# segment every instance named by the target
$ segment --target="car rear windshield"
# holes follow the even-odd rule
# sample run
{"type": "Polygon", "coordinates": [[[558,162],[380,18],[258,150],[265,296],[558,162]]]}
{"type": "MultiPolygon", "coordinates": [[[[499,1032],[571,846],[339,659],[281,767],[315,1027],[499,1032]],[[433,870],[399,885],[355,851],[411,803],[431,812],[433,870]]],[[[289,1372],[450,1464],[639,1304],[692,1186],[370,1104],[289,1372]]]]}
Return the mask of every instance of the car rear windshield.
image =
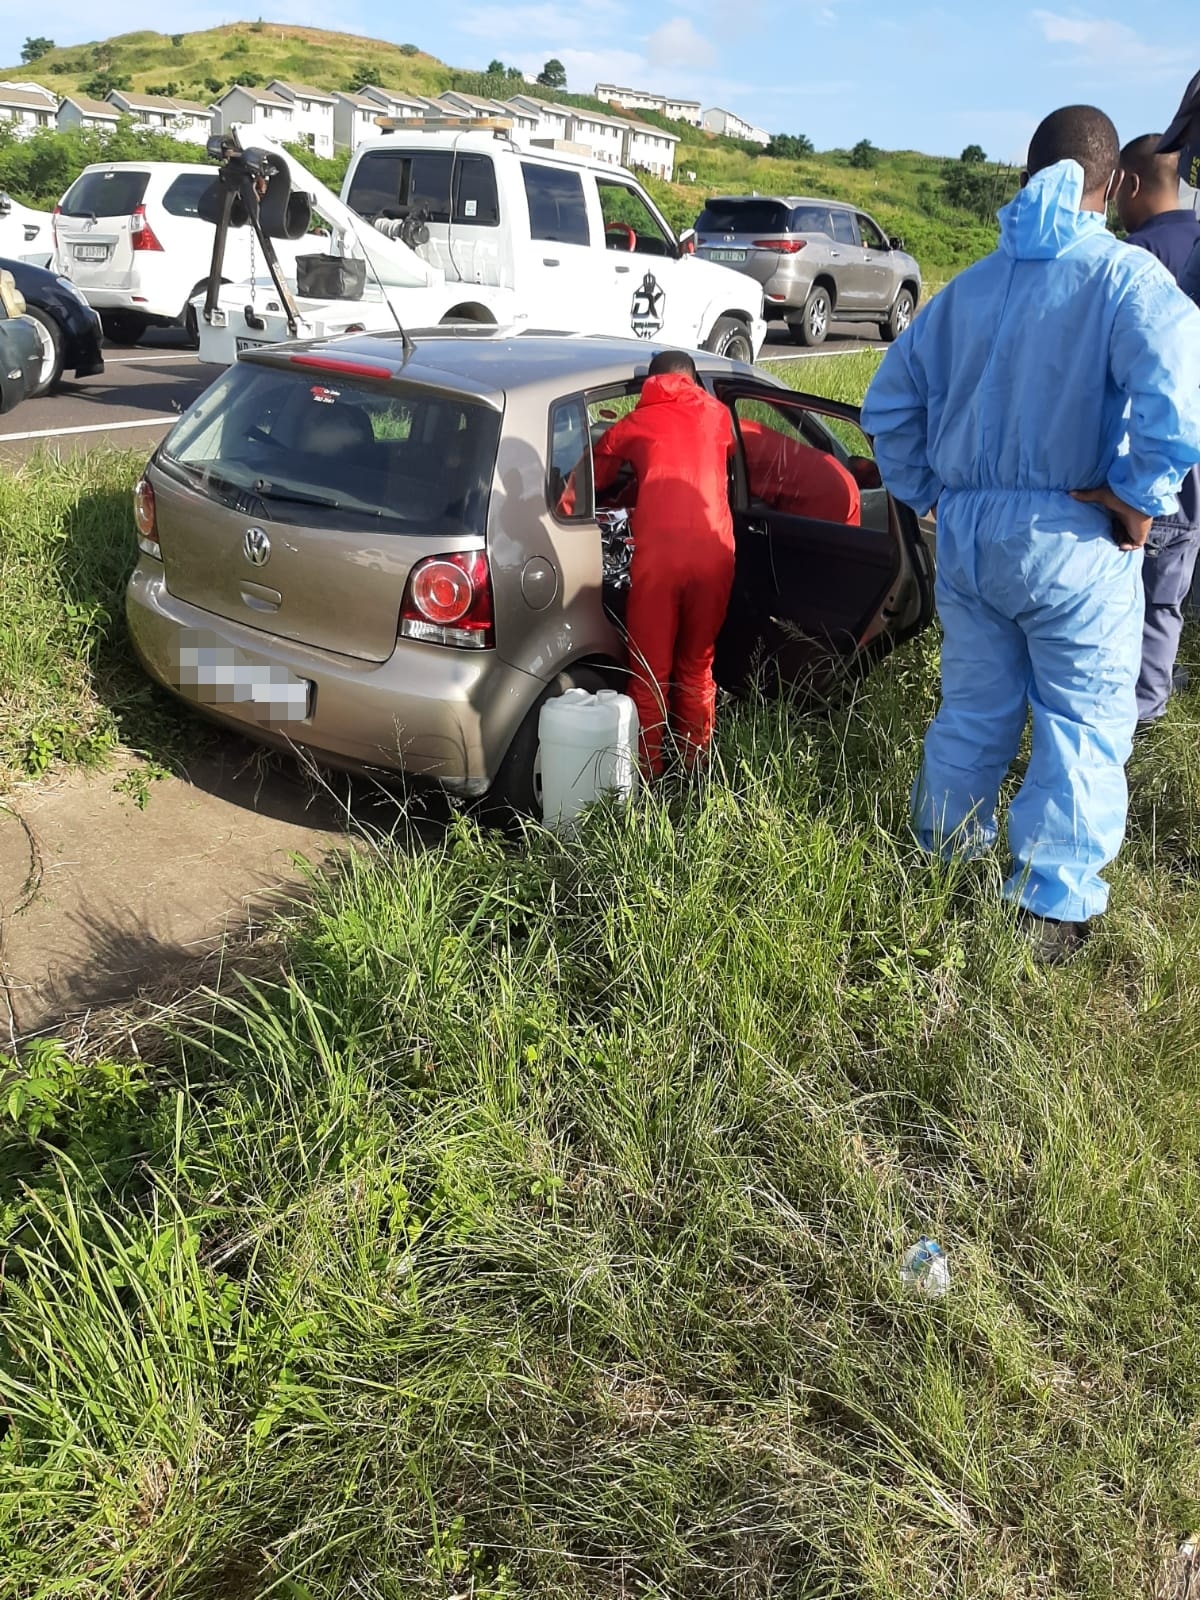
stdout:
{"type": "Polygon", "coordinates": [[[60,210],[64,216],[105,218],[131,215],[143,201],[150,175],[147,171],[133,170],[106,171],[100,170],[83,173],[71,187],[61,203],[60,210]]]}
{"type": "Polygon", "coordinates": [[[165,210],[172,216],[197,218],[199,200],[213,185],[215,172],[182,174],[173,181],[164,193],[162,203],[165,210]]]}
{"type": "Polygon", "coordinates": [[[398,534],[483,535],[500,431],[500,414],[489,405],[411,384],[381,388],[356,384],[340,374],[283,370],[242,362],[227,371],[183,416],[165,442],[158,460],[208,495],[251,516],[318,527],[398,534]]]}
{"type": "Polygon", "coordinates": [[[775,233],[787,231],[789,223],[789,208],[782,202],[756,198],[741,200],[709,200],[696,224],[696,233],[775,233]]]}

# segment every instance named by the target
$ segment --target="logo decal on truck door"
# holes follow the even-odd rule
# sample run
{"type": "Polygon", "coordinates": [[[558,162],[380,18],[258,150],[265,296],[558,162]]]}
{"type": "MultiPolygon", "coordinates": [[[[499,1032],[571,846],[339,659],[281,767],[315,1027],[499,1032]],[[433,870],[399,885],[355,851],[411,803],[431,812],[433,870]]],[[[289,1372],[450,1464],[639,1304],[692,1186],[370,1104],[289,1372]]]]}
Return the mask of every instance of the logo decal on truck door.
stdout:
{"type": "Polygon", "coordinates": [[[631,326],[638,338],[651,339],[660,332],[664,321],[665,291],[658,283],[652,273],[648,271],[633,296],[631,306],[631,326]]]}

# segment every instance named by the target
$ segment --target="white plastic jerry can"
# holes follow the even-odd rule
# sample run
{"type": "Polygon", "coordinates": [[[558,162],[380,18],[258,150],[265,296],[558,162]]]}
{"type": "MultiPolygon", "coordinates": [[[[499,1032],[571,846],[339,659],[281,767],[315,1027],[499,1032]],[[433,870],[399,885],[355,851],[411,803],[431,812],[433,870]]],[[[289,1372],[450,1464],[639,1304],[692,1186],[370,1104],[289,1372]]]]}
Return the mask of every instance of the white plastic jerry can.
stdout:
{"type": "Polygon", "coordinates": [[[582,810],[605,794],[616,794],[623,805],[633,793],[637,782],[638,717],[632,699],[608,689],[593,693],[577,688],[545,702],[539,716],[543,818],[547,826],[560,832],[570,832],[582,810]]]}

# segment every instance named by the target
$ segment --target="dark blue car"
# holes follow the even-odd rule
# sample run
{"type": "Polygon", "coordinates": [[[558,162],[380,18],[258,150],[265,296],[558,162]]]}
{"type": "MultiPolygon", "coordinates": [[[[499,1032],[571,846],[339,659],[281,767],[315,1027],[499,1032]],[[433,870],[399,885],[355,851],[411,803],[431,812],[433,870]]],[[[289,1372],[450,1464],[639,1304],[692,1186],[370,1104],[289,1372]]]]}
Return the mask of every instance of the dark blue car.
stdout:
{"type": "Polygon", "coordinates": [[[0,268],[11,273],[17,288],[26,301],[26,314],[36,325],[41,343],[42,355],[33,396],[44,395],[56,391],[67,371],[72,371],[77,379],[93,376],[105,371],[101,349],[102,333],[99,318],[71,283],[50,271],[14,259],[0,258],[0,268]]]}

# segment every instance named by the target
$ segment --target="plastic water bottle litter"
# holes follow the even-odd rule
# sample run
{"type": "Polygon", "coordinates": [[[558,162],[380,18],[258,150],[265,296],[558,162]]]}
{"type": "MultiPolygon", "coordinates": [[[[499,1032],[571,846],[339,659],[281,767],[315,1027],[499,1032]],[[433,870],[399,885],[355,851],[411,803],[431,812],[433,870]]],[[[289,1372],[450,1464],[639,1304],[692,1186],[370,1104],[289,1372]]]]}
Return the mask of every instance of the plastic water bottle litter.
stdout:
{"type": "Polygon", "coordinates": [[[905,1251],[900,1264],[900,1278],[903,1286],[933,1298],[942,1298],[950,1288],[949,1262],[937,1241],[923,1237],[905,1251]]]}

